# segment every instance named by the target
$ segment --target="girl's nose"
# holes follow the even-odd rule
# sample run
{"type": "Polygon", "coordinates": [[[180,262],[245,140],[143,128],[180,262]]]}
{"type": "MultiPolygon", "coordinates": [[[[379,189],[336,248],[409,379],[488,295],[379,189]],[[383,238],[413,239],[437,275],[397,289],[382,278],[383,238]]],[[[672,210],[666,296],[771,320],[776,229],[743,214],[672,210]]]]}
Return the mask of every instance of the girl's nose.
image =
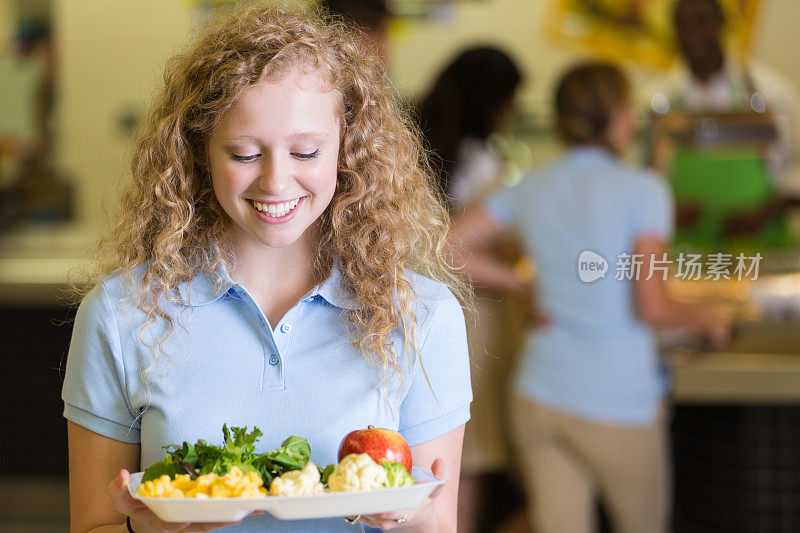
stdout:
{"type": "Polygon", "coordinates": [[[290,166],[278,156],[272,155],[267,155],[262,157],[261,172],[258,181],[258,186],[271,195],[278,195],[289,187],[291,176],[290,166]]]}

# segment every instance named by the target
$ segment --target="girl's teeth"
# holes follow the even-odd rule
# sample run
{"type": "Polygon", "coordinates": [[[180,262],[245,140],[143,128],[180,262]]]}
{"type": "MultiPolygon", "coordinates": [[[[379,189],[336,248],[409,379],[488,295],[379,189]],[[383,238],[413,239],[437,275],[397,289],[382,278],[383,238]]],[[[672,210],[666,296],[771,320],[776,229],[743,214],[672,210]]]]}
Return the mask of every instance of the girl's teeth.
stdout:
{"type": "Polygon", "coordinates": [[[273,217],[280,217],[284,216],[289,212],[296,207],[300,199],[297,199],[276,204],[264,204],[253,200],[253,205],[261,212],[273,217]]]}

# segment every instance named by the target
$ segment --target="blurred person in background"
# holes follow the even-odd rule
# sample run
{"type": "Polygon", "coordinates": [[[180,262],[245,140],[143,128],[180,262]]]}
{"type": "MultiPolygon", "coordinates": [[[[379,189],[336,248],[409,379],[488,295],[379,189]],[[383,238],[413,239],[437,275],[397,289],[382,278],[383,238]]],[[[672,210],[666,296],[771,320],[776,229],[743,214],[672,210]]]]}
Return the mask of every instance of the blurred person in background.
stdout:
{"type": "MultiPolygon", "coordinates": [[[[513,116],[515,96],[522,81],[522,74],[512,58],[498,48],[481,46],[465,49],[443,68],[419,106],[421,126],[429,148],[438,160],[438,184],[452,212],[461,212],[467,206],[480,201],[499,187],[504,162],[489,142],[490,136],[508,130],[513,116]]],[[[460,488],[459,532],[488,531],[512,510],[502,496],[515,493],[506,475],[510,445],[507,420],[506,393],[511,359],[518,351],[521,334],[521,314],[505,293],[492,288],[476,287],[474,320],[468,320],[474,398],[471,423],[467,426],[462,461],[462,475],[460,488]]],[[[493,255],[512,264],[520,248],[509,234],[493,243],[493,255]]]]}
{"type": "Polygon", "coordinates": [[[459,210],[498,185],[503,161],[488,141],[491,134],[508,130],[513,114],[515,96],[523,77],[513,60],[499,49],[488,47],[474,47],[461,52],[437,77],[430,91],[423,99],[420,106],[421,125],[429,147],[440,158],[439,184],[452,210],[459,210]]]}
{"type": "Polygon", "coordinates": [[[70,181],[56,165],[53,149],[56,90],[57,52],[51,24],[49,5],[40,3],[19,3],[15,38],[7,43],[0,43],[0,233],[26,221],[50,223],[66,221],[72,217],[74,210],[74,188],[70,181]]]}
{"type": "Polygon", "coordinates": [[[393,17],[387,5],[385,0],[322,0],[321,5],[332,15],[341,17],[348,23],[353,25],[362,31],[362,42],[381,59],[384,65],[388,65],[389,59],[388,34],[390,23],[393,17]]]}
{"type": "Polygon", "coordinates": [[[655,174],[624,165],[619,157],[628,150],[636,136],[628,83],[622,72],[612,65],[590,62],[572,68],[561,78],[555,97],[556,129],[569,150],[557,163],[528,177],[517,187],[504,189],[456,221],[450,243],[454,254],[464,254],[465,270],[474,281],[525,294],[531,288],[507,265],[491,259],[483,245],[507,227],[516,227],[537,264],[537,291],[542,313],[549,317],[549,323],[532,331],[514,380],[511,408],[512,429],[525,481],[532,527],[538,533],[590,532],[596,528],[595,499],[601,497],[615,531],[623,533],[664,532],[669,530],[670,486],[668,435],[667,377],[660,363],[652,328],[661,326],[686,328],[720,345],[727,340],[730,320],[714,308],[677,303],[666,294],[666,281],[660,275],[647,276],[653,259],[663,257],[672,231],[672,201],[667,184],[655,174]],[[624,254],[642,254],[641,269],[626,276],[607,275],[583,282],[579,274],[579,258],[588,251],[611,269],[624,254]]]}
{"type": "MultiPolygon", "coordinates": [[[[769,112],[777,130],[777,139],[771,143],[765,155],[767,166],[777,193],[772,199],[756,209],[734,214],[726,220],[726,232],[732,234],[753,232],[791,206],[800,193],[800,166],[798,162],[798,126],[800,103],[790,83],[778,73],[757,62],[738,60],[726,48],[724,41],[726,22],[725,14],[718,0],[678,0],[673,7],[673,19],[676,42],[686,65],[669,80],[667,90],[670,110],[682,112],[769,112]]],[[[687,216],[687,224],[692,225],[698,216],[687,216]]],[[[687,211],[684,205],[679,205],[679,214],[687,211]]],[[[679,223],[685,217],[679,216],[679,223]]]]}

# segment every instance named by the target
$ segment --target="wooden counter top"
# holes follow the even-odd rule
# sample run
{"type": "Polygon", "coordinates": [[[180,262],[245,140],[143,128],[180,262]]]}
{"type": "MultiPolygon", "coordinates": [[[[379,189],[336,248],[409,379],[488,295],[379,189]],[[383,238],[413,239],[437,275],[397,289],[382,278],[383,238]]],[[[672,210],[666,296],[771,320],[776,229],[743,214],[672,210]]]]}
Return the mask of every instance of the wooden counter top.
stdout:
{"type": "Polygon", "coordinates": [[[800,284],[800,275],[796,273],[762,276],[757,281],[687,282],[673,283],[670,287],[675,297],[690,302],[710,302],[730,306],[741,320],[730,343],[723,351],[716,353],[700,353],[687,349],[668,349],[668,361],[672,375],[672,396],[675,402],[682,403],[772,404],[800,402],[800,284]]]}
{"type": "Polygon", "coordinates": [[[675,403],[754,404],[800,403],[800,354],[748,353],[721,352],[688,357],[681,353],[671,355],[672,390],[671,396],[675,403]]]}

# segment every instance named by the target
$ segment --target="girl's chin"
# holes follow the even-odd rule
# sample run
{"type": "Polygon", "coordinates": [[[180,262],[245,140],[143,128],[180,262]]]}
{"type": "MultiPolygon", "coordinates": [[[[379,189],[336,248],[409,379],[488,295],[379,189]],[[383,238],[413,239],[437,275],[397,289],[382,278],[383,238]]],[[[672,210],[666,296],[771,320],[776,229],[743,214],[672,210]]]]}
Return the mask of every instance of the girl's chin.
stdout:
{"type": "Polygon", "coordinates": [[[307,239],[303,238],[309,233],[305,232],[298,234],[293,232],[285,231],[262,231],[252,235],[257,243],[262,246],[274,249],[286,249],[295,246],[299,246],[307,239]]]}
{"type": "Polygon", "coordinates": [[[233,245],[243,250],[249,249],[254,251],[258,248],[284,249],[296,246],[305,246],[309,240],[313,240],[317,233],[314,229],[315,223],[308,227],[304,227],[302,231],[298,231],[300,220],[295,219],[292,225],[270,225],[264,224],[259,221],[252,222],[246,227],[237,224],[232,231],[231,236],[233,240],[233,245]]]}

